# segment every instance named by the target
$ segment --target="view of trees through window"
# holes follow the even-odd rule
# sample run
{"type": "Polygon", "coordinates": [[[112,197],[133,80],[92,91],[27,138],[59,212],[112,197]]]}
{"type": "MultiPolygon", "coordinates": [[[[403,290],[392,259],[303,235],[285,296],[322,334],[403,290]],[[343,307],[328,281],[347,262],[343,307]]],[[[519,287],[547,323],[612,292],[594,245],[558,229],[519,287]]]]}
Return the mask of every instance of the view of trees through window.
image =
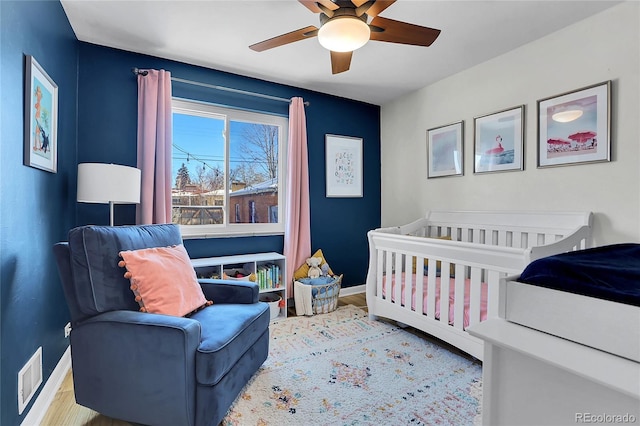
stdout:
{"type": "Polygon", "coordinates": [[[172,189],[173,223],[184,225],[274,224],[279,224],[280,196],[278,186],[281,177],[280,152],[286,119],[260,114],[224,109],[205,105],[174,100],[173,119],[172,189]]]}

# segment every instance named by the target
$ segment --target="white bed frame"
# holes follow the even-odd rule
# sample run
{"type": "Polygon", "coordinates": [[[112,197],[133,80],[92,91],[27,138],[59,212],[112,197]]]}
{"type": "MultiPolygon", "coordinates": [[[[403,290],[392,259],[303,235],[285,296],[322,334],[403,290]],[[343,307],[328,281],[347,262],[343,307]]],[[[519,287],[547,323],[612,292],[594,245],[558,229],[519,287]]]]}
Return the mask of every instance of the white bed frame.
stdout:
{"type": "MultiPolygon", "coordinates": [[[[483,356],[483,341],[467,333],[463,325],[464,304],[455,303],[453,323],[449,323],[449,297],[440,297],[440,319],[435,318],[436,261],[441,261],[441,271],[449,271],[450,265],[455,264],[454,284],[456,301],[464,300],[465,279],[470,279],[469,327],[480,322],[481,283],[488,284],[487,318],[498,317],[499,305],[500,279],[520,273],[532,260],[559,253],[591,247],[592,214],[588,212],[550,212],[430,211],[424,218],[403,226],[376,229],[368,232],[370,255],[366,286],[367,304],[370,318],[384,317],[426,332],[481,360],[483,356]],[[412,271],[414,264],[421,265],[428,258],[427,293],[427,313],[423,314],[423,285],[414,285],[411,273],[403,274],[399,271],[412,271]],[[393,279],[396,283],[393,296],[391,286],[387,286],[387,296],[383,297],[383,282],[391,283],[393,279]],[[412,309],[411,295],[415,290],[415,305],[412,309]],[[451,240],[424,238],[448,236],[451,240]],[[405,288],[404,301],[400,294],[405,288]]],[[[450,281],[442,279],[440,293],[448,296],[450,281]]]]}

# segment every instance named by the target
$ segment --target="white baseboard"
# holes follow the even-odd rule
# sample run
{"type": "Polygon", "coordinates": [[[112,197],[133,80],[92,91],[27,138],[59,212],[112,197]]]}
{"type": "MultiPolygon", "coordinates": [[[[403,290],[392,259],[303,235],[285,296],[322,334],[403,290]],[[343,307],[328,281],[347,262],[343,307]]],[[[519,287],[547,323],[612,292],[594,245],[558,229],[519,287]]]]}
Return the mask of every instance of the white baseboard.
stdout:
{"type": "Polygon", "coordinates": [[[366,286],[367,285],[363,284],[362,285],[352,286],[340,289],[340,296],[347,296],[356,294],[365,293],[366,291],[366,286]]]}
{"type": "Polygon", "coordinates": [[[64,353],[55,367],[35,401],[22,422],[20,426],[29,426],[40,425],[59,388],[71,367],[71,351],[69,346],[64,353]]]}

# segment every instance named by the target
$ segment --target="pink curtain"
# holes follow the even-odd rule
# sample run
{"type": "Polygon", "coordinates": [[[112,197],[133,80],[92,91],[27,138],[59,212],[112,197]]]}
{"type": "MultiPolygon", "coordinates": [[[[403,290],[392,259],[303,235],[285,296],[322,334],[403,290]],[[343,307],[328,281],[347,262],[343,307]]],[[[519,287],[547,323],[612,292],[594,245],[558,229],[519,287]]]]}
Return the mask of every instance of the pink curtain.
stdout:
{"type": "Polygon", "coordinates": [[[163,70],[145,70],[147,75],[138,74],[138,122],[137,145],[137,166],[141,171],[141,200],[137,208],[137,216],[136,220],[138,224],[164,223],[171,223],[171,168],[172,134],[171,83],[170,72],[163,70]]]}
{"type": "Polygon", "coordinates": [[[293,287],[292,280],[294,272],[311,254],[309,190],[308,159],[307,148],[306,123],[303,99],[295,96],[291,102],[289,111],[288,154],[286,206],[286,220],[284,242],[284,253],[287,263],[286,273],[288,278],[287,291],[289,295],[293,295],[293,287]]]}

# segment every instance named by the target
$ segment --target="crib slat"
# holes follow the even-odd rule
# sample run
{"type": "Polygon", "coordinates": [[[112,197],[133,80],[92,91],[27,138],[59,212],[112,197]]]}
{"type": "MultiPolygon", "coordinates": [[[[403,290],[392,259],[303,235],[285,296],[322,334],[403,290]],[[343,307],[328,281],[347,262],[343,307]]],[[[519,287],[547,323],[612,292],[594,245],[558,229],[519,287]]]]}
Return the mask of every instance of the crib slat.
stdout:
{"type": "Polygon", "coordinates": [[[472,326],[480,321],[481,295],[482,283],[481,281],[482,269],[477,267],[471,267],[470,280],[470,287],[469,294],[470,292],[469,313],[469,326],[472,326]]]}
{"type": "MultiPolygon", "coordinates": [[[[385,297],[387,302],[391,304],[392,294],[392,281],[393,277],[392,260],[392,252],[385,250],[385,265],[384,272],[385,280],[384,278],[385,286],[385,297]]],[[[380,295],[383,293],[381,291],[380,295]]]]}
{"type": "Polygon", "coordinates": [[[498,245],[501,246],[507,246],[507,238],[506,231],[499,230],[498,233],[498,245]]]}
{"type": "Polygon", "coordinates": [[[499,287],[500,273],[493,270],[489,270],[487,276],[488,293],[487,300],[487,318],[493,318],[498,317],[499,295],[499,287]]]}
{"type": "Polygon", "coordinates": [[[435,320],[436,304],[436,261],[430,258],[428,262],[427,289],[427,316],[435,320]]]}
{"type": "Polygon", "coordinates": [[[415,283],[415,312],[422,314],[424,312],[423,299],[423,295],[424,287],[423,283],[424,271],[424,257],[417,257],[416,260],[415,283]]]}
{"type": "Polygon", "coordinates": [[[384,268],[383,268],[385,253],[383,250],[377,249],[376,273],[376,289],[375,296],[380,299],[382,298],[383,276],[383,272],[384,268]]]}
{"type": "Polygon", "coordinates": [[[522,233],[518,231],[514,231],[513,233],[512,231],[512,245],[510,246],[517,248],[525,248],[522,244],[522,233]]]}
{"type": "MultiPolygon", "coordinates": [[[[456,264],[455,269],[454,316],[454,327],[460,330],[464,330],[464,314],[465,288],[464,265],[456,264]]],[[[443,271],[441,279],[446,280],[448,278],[443,271]]]]}
{"type": "Polygon", "coordinates": [[[394,294],[393,299],[394,303],[401,305],[402,303],[401,293],[403,285],[402,262],[402,255],[397,252],[393,254],[395,258],[394,266],[395,274],[394,272],[395,280],[395,286],[393,290],[394,294]]]}
{"type": "Polygon", "coordinates": [[[411,298],[413,290],[413,277],[417,275],[419,263],[416,262],[416,274],[412,273],[413,271],[413,267],[412,262],[413,256],[409,255],[405,255],[404,274],[404,281],[403,285],[405,292],[403,303],[406,308],[411,309],[411,298]]]}
{"type": "MultiPolygon", "coordinates": [[[[440,282],[440,321],[448,325],[449,317],[449,302],[450,280],[446,274],[441,273],[440,282]]],[[[449,271],[449,262],[441,261],[441,271],[449,271]]]]}
{"type": "Polygon", "coordinates": [[[477,243],[482,243],[481,238],[481,234],[482,230],[479,228],[475,228],[477,229],[473,229],[472,236],[472,242],[477,243]]]}

